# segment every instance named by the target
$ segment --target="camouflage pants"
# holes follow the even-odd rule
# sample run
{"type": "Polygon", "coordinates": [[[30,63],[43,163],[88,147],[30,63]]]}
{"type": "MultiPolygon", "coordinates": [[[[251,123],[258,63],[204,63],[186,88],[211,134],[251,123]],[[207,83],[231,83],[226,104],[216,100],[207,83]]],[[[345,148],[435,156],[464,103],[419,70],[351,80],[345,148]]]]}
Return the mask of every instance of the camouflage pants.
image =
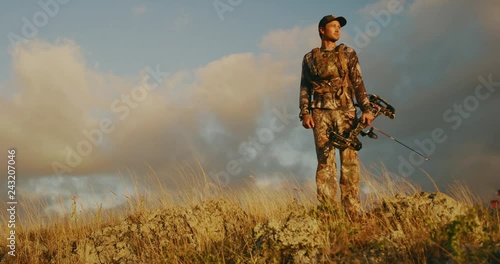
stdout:
{"type": "MultiPolygon", "coordinates": [[[[335,148],[327,143],[330,140],[329,135],[332,130],[341,134],[352,127],[355,121],[356,115],[354,111],[343,111],[323,109],[314,109],[312,115],[315,125],[313,129],[318,163],[316,175],[317,191],[318,200],[323,203],[327,203],[337,205],[337,195],[338,181],[335,154],[335,148]]],[[[358,157],[358,152],[349,148],[339,150],[340,156],[340,181],[341,203],[345,211],[349,216],[354,217],[360,213],[359,192],[360,169],[358,157]]]]}

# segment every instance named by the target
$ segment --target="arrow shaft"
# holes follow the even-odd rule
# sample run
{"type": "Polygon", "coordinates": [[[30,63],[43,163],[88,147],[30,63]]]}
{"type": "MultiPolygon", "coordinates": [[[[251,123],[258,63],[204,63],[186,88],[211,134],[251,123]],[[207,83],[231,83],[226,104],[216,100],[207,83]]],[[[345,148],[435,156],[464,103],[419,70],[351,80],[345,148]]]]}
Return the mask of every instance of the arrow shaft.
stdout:
{"type": "Polygon", "coordinates": [[[402,145],[408,149],[423,157],[425,160],[429,160],[429,157],[426,156],[413,149],[397,139],[388,134],[381,130],[373,126],[370,126],[382,134],[398,143],[402,145]]]}

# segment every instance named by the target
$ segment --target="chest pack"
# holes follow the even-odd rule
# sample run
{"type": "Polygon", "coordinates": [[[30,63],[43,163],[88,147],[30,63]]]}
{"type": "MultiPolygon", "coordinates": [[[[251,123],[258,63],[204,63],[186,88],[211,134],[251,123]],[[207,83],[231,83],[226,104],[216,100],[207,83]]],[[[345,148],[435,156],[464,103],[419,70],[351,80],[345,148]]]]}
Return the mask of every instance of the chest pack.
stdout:
{"type": "Polygon", "coordinates": [[[320,48],[316,48],[311,51],[311,59],[310,61],[312,78],[311,82],[312,86],[313,98],[320,100],[330,100],[331,104],[335,104],[339,107],[347,107],[353,104],[354,92],[350,84],[349,77],[348,58],[346,53],[347,48],[344,44],[340,44],[332,51],[322,52],[320,48]]]}
{"type": "Polygon", "coordinates": [[[346,47],[343,43],[335,47],[335,57],[333,57],[336,70],[332,73],[328,74],[325,74],[326,69],[328,63],[327,60],[332,58],[325,58],[321,52],[320,48],[315,48],[311,50],[312,55],[311,62],[309,66],[312,72],[313,78],[313,88],[314,92],[321,93],[329,93],[327,92],[335,93],[338,88],[341,88],[341,90],[346,90],[349,85],[349,80],[348,63],[346,53],[346,47]],[[336,89],[332,89],[332,85],[333,79],[337,78],[338,76],[341,80],[341,87],[336,87],[336,89]]]}

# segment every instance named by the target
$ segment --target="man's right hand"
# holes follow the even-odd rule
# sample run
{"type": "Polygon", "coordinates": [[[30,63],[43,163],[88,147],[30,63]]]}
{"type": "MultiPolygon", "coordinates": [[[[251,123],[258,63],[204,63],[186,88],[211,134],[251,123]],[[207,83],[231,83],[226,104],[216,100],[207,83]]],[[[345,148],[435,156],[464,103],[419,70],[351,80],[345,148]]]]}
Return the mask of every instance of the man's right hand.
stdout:
{"type": "Polygon", "coordinates": [[[315,125],[313,120],[312,116],[308,114],[309,115],[304,115],[303,118],[302,124],[304,128],[308,129],[313,128],[314,128],[315,125]]]}

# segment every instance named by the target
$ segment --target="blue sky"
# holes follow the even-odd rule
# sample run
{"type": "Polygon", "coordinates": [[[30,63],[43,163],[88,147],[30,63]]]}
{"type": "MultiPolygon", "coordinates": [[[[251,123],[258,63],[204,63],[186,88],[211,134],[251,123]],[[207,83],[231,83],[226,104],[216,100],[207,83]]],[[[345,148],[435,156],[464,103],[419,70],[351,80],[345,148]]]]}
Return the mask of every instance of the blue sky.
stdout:
{"type": "MultiPolygon", "coordinates": [[[[88,63],[98,62],[102,70],[111,71],[117,74],[131,74],[148,65],[160,63],[169,71],[173,71],[197,67],[228,54],[244,52],[259,52],[257,45],[262,36],[274,29],[284,29],[296,26],[306,26],[317,23],[319,18],[334,11],[353,20],[360,16],[357,11],[369,1],[346,2],[337,4],[333,3],[329,6],[319,2],[308,3],[300,1],[274,1],[270,3],[262,1],[248,1],[244,0],[231,11],[223,12],[223,21],[219,16],[212,1],[204,1],[197,4],[187,4],[183,1],[125,1],[115,2],[87,1],[73,1],[61,6],[56,16],[50,18],[46,26],[39,29],[37,37],[49,41],[54,41],[61,36],[77,42],[83,49],[88,63]]],[[[37,1],[4,4],[8,8],[2,8],[1,29],[4,33],[12,32],[19,35],[24,24],[21,18],[25,17],[32,22],[34,13],[43,10],[37,1]]],[[[4,37],[0,43],[4,48],[9,45],[8,39],[4,37]]],[[[3,80],[9,64],[2,63],[3,80]]],[[[2,58],[9,58],[7,49],[2,49],[2,58]]],[[[221,2],[229,6],[229,2],[221,2]]]]}
{"type": "Polygon", "coordinates": [[[497,12],[500,6],[496,1],[486,1],[480,6],[464,1],[336,1],[328,4],[318,1],[203,1],[195,4],[184,1],[68,1],[64,4],[51,0],[2,4],[0,15],[0,123],[5,129],[0,132],[1,147],[17,146],[25,173],[18,188],[26,193],[63,187],[70,192],[60,193],[67,198],[73,192],[85,196],[85,190],[91,189],[103,198],[111,192],[130,191],[128,185],[113,185],[111,180],[119,172],[130,170],[139,176],[148,172],[149,166],[165,179],[179,163],[194,164],[199,161],[207,172],[229,171],[233,160],[242,169],[225,178],[230,185],[239,186],[251,175],[263,187],[289,172],[302,181],[314,181],[315,157],[311,131],[303,129],[298,121],[298,91],[301,56],[320,43],[316,27],[322,16],[329,14],[342,15],[348,20],[340,41],[354,48],[358,54],[368,92],[378,94],[393,104],[398,112],[394,121],[380,116],[374,124],[422,152],[417,142],[431,142],[433,131],[441,128],[447,139],[434,145],[429,163],[413,162],[414,171],[405,176],[400,176],[402,160],[412,159],[408,150],[380,135],[377,141],[362,138],[365,147],[360,151],[360,159],[369,171],[377,171],[376,167],[385,166],[394,177],[405,177],[430,190],[432,185],[424,174],[428,172],[442,188],[455,181],[465,182],[472,190],[486,196],[500,187],[498,145],[493,132],[500,127],[495,116],[499,98],[496,90],[479,90],[488,97],[480,100],[476,91],[482,80],[500,81],[497,41],[499,37],[497,12]],[[105,118],[115,126],[80,162],[60,178],[54,171],[54,162],[68,165],[68,149],[74,150],[87,139],[82,131],[94,131],[105,118]],[[53,9],[57,5],[58,9],[28,42],[12,47],[9,38],[13,34],[26,37],[22,29],[42,12],[46,3],[53,9]],[[164,73],[163,82],[144,84],[141,80],[157,67],[164,73]],[[147,87],[141,99],[128,106],[124,101],[137,87],[147,87]],[[274,131],[267,140],[263,135],[272,124],[284,124],[284,130],[274,131]],[[213,3],[230,8],[220,17],[213,3]],[[468,104],[465,113],[457,113],[456,104],[468,104]],[[400,6],[400,11],[391,13],[391,5],[400,6]],[[283,118],[284,113],[297,115],[293,118],[283,118]],[[390,14],[390,18],[376,18],[381,14],[390,14]]]}

